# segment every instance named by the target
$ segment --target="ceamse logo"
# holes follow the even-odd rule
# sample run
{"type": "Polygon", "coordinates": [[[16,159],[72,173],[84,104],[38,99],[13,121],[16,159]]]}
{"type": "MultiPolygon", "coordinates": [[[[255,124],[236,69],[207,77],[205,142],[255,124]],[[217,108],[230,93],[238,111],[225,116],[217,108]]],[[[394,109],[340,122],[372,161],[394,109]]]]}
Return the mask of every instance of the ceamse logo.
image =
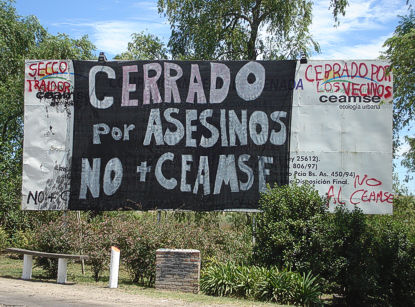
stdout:
{"type": "Polygon", "coordinates": [[[338,96],[334,95],[326,96],[328,95],[323,95],[318,99],[323,103],[328,103],[326,102],[333,103],[363,103],[361,102],[368,103],[372,102],[374,103],[378,103],[381,101],[381,97],[377,96],[350,96],[342,95],[338,96]]]}

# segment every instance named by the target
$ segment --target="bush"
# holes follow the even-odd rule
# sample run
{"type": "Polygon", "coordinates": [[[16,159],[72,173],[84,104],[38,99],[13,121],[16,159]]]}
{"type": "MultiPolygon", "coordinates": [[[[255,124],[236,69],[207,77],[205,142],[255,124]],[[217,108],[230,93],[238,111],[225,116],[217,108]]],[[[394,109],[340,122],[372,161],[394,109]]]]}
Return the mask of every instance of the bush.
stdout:
{"type": "Polygon", "coordinates": [[[398,197],[394,216],[366,216],[358,209],[349,212],[343,207],[338,207],[333,214],[329,214],[325,208],[325,200],[319,197],[316,191],[310,186],[294,186],[276,187],[261,195],[260,204],[263,214],[259,214],[257,228],[257,243],[254,249],[254,257],[264,265],[281,267],[288,266],[301,273],[306,284],[308,271],[320,275],[324,291],[341,295],[349,306],[374,305],[415,305],[415,248],[413,242],[415,235],[412,220],[415,220],[415,205],[412,198],[398,197]]]}
{"type": "MultiPolygon", "coordinates": [[[[74,217],[74,214],[67,214],[69,215],[59,217],[54,221],[52,221],[47,224],[40,225],[34,232],[33,238],[33,242],[30,247],[34,248],[35,250],[52,253],[78,253],[81,248],[80,227],[81,227],[74,217]]],[[[35,257],[35,262],[47,272],[48,277],[53,278],[57,277],[57,267],[58,259],[45,258],[41,257],[35,257]]]]}
{"type": "Polygon", "coordinates": [[[314,245],[312,241],[313,236],[317,239],[315,232],[320,230],[322,223],[327,213],[326,200],[320,197],[317,191],[310,185],[294,185],[290,186],[275,187],[262,194],[259,203],[259,207],[264,213],[258,214],[256,244],[254,247],[254,257],[255,261],[265,266],[290,267],[301,272],[305,272],[311,270],[311,263],[315,257],[320,258],[321,251],[318,245],[314,245]]]}
{"type": "Polygon", "coordinates": [[[9,243],[9,238],[7,233],[1,226],[0,228],[0,251],[3,250],[8,247],[9,243]]]}
{"type": "Polygon", "coordinates": [[[22,230],[17,230],[12,236],[10,240],[11,247],[12,246],[16,248],[29,249],[33,246],[33,238],[34,234],[29,230],[24,231],[22,230]]]}
{"type": "Polygon", "coordinates": [[[228,262],[229,263],[221,264],[211,265],[204,270],[201,277],[200,281],[200,285],[201,289],[205,294],[217,296],[230,296],[235,295],[237,286],[237,282],[236,273],[237,268],[234,263],[228,262]]]}
{"type": "Polygon", "coordinates": [[[250,237],[232,230],[215,227],[216,223],[212,224],[208,223],[209,218],[204,215],[202,220],[198,214],[196,222],[191,215],[173,213],[168,219],[164,218],[160,223],[156,223],[155,217],[151,215],[145,214],[138,218],[127,218],[117,223],[122,229],[117,238],[121,251],[121,256],[128,270],[133,281],[146,286],[153,286],[155,279],[155,256],[157,248],[178,248],[197,249],[201,251],[203,267],[209,260],[218,261],[224,261],[233,259],[239,263],[248,261],[251,249],[250,237]]]}
{"type": "Polygon", "coordinates": [[[322,293],[322,287],[318,282],[317,277],[312,275],[310,271],[306,275],[304,272],[302,275],[296,274],[294,281],[294,285],[291,291],[291,296],[292,302],[296,305],[307,306],[322,305],[322,301],[321,301],[320,297],[322,293]]]}
{"type": "Polygon", "coordinates": [[[370,232],[373,238],[372,244],[370,248],[370,253],[376,265],[376,275],[373,299],[378,305],[401,306],[415,306],[415,247],[405,231],[405,226],[387,217],[380,217],[370,223],[370,232]]]}
{"type": "Polygon", "coordinates": [[[405,306],[415,305],[414,289],[415,285],[415,249],[405,231],[405,227],[390,216],[367,217],[359,209],[351,212],[339,208],[331,218],[324,236],[327,243],[327,267],[333,268],[331,276],[326,274],[326,278],[337,286],[332,289],[337,293],[343,295],[346,303],[350,306],[372,305],[405,306]]]}
{"type": "MultiPolygon", "coordinates": [[[[91,264],[94,278],[98,281],[102,271],[109,264],[110,256],[110,248],[113,244],[121,249],[121,259],[130,274],[132,281],[147,286],[153,286],[155,279],[155,253],[158,248],[184,248],[197,249],[201,251],[203,265],[211,259],[222,261],[233,259],[240,263],[248,261],[251,253],[251,238],[249,234],[225,228],[220,229],[218,224],[221,220],[216,212],[213,216],[202,214],[189,214],[165,213],[169,216],[157,224],[155,214],[151,213],[111,212],[106,212],[98,214],[86,214],[80,223],[72,212],[65,217],[60,217],[46,224],[39,224],[35,231],[34,248],[41,251],[63,253],[81,253],[90,255],[87,263],[91,264]],[[214,223],[210,223],[213,219],[214,223]]],[[[38,262],[52,277],[57,273],[57,261],[39,258],[38,262]]]]}
{"type": "Polygon", "coordinates": [[[118,241],[121,251],[121,256],[131,277],[133,282],[146,286],[152,286],[155,281],[155,267],[156,249],[163,244],[159,241],[161,237],[161,227],[148,220],[141,220],[140,222],[134,223],[131,221],[125,221],[121,226],[123,231],[118,234],[118,241]]]}
{"type": "Polygon", "coordinates": [[[105,214],[104,215],[98,216],[89,223],[83,224],[82,231],[83,242],[82,245],[82,249],[89,257],[87,261],[92,267],[93,275],[95,282],[99,281],[103,269],[109,267],[111,246],[119,246],[117,235],[123,230],[119,228],[119,222],[105,214]]]}
{"type": "Polygon", "coordinates": [[[268,269],[263,267],[237,265],[231,262],[225,263],[216,263],[209,266],[203,270],[200,283],[201,289],[205,294],[219,296],[228,296],[249,298],[253,298],[265,301],[272,301],[281,304],[298,304],[304,306],[308,306],[322,303],[319,297],[321,294],[321,287],[316,278],[310,273],[301,275],[295,272],[284,270],[281,271],[274,267],[268,269]]]}
{"type": "Polygon", "coordinates": [[[268,269],[262,268],[261,272],[260,277],[256,286],[255,293],[255,298],[264,301],[271,301],[278,302],[282,304],[288,304],[291,299],[291,291],[294,286],[295,277],[296,273],[286,270],[279,270],[275,266],[268,269]]]}

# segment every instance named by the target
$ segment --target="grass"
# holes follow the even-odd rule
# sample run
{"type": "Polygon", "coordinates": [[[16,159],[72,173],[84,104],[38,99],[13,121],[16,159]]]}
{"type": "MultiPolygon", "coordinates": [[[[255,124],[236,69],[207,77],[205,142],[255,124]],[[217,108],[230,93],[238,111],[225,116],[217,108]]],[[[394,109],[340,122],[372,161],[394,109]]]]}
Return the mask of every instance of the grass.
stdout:
{"type": "MultiPolygon", "coordinates": [[[[153,288],[145,288],[132,283],[126,270],[120,266],[118,289],[127,293],[141,295],[154,298],[180,300],[191,303],[198,303],[202,305],[207,304],[215,305],[228,304],[236,305],[241,307],[250,306],[264,307],[271,306],[275,307],[288,305],[280,305],[233,298],[207,296],[203,294],[196,294],[157,290],[153,288]]],[[[74,283],[83,285],[103,288],[108,287],[109,277],[109,270],[104,271],[98,282],[94,281],[92,270],[86,264],[84,276],[81,272],[81,264],[72,261],[68,261],[68,269],[67,277],[68,283],[74,283]]],[[[21,278],[23,263],[22,257],[18,257],[14,255],[4,254],[0,256],[0,277],[14,278],[16,279],[21,278]]],[[[52,279],[48,278],[42,268],[36,266],[34,260],[34,265],[32,271],[32,279],[47,282],[56,282],[56,279],[52,279]]]]}

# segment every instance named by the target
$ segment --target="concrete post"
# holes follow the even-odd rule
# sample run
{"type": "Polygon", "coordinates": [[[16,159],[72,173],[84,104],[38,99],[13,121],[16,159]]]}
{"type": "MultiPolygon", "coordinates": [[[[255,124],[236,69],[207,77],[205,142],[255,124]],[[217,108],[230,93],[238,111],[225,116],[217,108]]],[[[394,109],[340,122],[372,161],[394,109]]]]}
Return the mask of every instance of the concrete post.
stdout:
{"type": "Polygon", "coordinates": [[[113,246],[111,248],[111,254],[110,271],[109,284],[109,288],[117,288],[118,284],[119,263],[120,261],[120,251],[117,247],[113,246]]]}
{"type": "Polygon", "coordinates": [[[60,284],[65,284],[67,280],[67,259],[63,258],[59,258],[58,261],[58,270],[57,283],[60,284]]]}
{"type": "Polygon", "coordinates": [[[22,279],[29,280],[31,279],[32,273],[32,267],[33,259],[32,255],[26,255],[25,253],[24,257],[23,270],[22,275],[22,279]]]}

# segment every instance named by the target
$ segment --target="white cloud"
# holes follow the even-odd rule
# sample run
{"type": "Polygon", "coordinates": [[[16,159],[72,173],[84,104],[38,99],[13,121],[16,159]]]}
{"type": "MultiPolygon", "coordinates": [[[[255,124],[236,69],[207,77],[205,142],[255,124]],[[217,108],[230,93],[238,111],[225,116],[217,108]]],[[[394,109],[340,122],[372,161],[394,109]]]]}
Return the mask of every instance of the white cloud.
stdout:
{"type": "Polygon", "coordinates": [[[379,57],[384,49],[383,45],[386,39],[393,34],[375,38],[373,41],[369,41],[365,44],[348,45],[337,48],[329,48],[322,54],[311,57],[314,59],[340,59],[344,60],[351,59],[375,59],[379,57]]]}
{"type": "Polygon", "coordinates": [[[157,2],[153,1],[139,1],[141,2],[136,2],[131,4],[132,7],[144,10],[158,11],[157,4],[157,2]]]}
{"type": "MultiPolygon", "coordinates": [[[[315,1],[313,8],[313,20],[310,31],[314,40],[320,44],[321,50],[321,54],[313,55],[312,59],[377,59],[381,54],[385,40],[391,36],[397,24],[397,16],[406,14],[407,11],[406,0],[371,0],[367,1],[355,0],[349,0],[349,6],[346,7],[346,16],[339,16],[340,24],[336,26],[332,12],[329,8],[330,4],[330,0],[323,0],[319,1],[315,1]]],[[[260,35],[265,38],[268,34],[266,27],[260,28],[260,35]]]]}
{"type": "Polygon", "coordinates": [[[114,54],[118,54],[124,51],[126,51],[128,43],[131,39],[131,33],[138,32],[144,30],[140,24],[135,23],[131,22],[115,21],[111,21],[107,22],[98,22],[90,25],[94,28],[93,40],[98,50],[102,50],[114,54]]]}
{"type": "Polygon", "coordinates": [[[405,143],[403,144],[396,149],[396,155],[400,157],[402,156],[406,153],[411,149],[410,145],[407,143],[405,143]]]}
{"type": "Polygon", "coordinates": [[[385,32],[389,33],[393,32],[391,25],[396,19],[397,15],[404,14],[407,9],[405,0],[372,0],[363,2],[356,0],[350,0],[349,5],[346,9],[346,16],[339,16],[340,25],[335,28],[332,13],[329,9],[329,0],[317,2],[313,9],[313,23],[311,27],[311,33],[316,40],[321,46],[323,58],[350,58],[358,56],[359,58],[372,59],[377,57],[384,41],[389,36],[385,36],[385,32]]]}

